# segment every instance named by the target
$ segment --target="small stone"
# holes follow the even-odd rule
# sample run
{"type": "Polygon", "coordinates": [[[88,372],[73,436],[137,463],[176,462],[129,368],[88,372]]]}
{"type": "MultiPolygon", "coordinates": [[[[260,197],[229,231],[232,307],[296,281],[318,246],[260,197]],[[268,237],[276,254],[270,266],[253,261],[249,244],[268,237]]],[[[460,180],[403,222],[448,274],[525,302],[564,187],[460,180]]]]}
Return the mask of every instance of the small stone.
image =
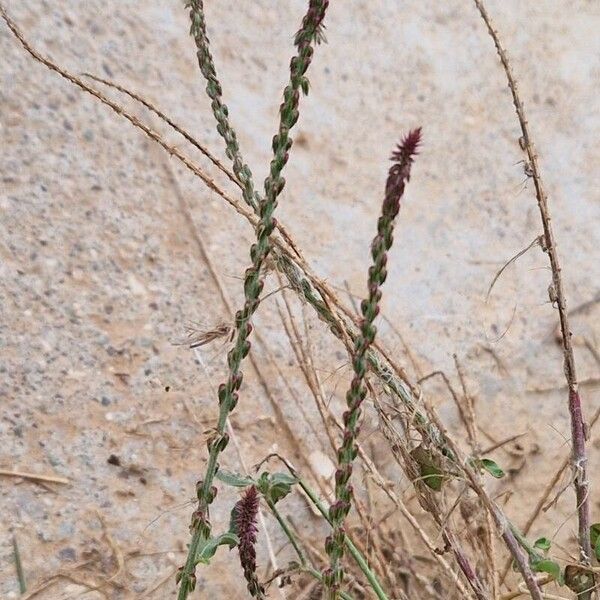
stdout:
{"type": "Polygon", "coordinates": [[[47,530],[43,529],[38,529],[37,533],[37,537],[43,542],[47,543],[53,541],[54,538],[51,535],[47,530]]]}
{"type": "Polygon", "coordinates": [[[121,462],[120,458],[116,455],[115,454],[111,454],[107,460],[107,463],[116,466],[121,466],[121,462]]]}
{"type": "Polygon", "coordinates": [[[64,561],[73,562],[76,560],[76,551],[71,547],[67,547],[62,549],[58,552],[58,556],[60,560],[64,561]]]}
{"type": "Polygon", "coordinates": [[[65,521],[61,523],[58,529],[58,533],[61,539],[68,539],[72,538],[75,532],[75,528],[72,522],[65,521]]]}

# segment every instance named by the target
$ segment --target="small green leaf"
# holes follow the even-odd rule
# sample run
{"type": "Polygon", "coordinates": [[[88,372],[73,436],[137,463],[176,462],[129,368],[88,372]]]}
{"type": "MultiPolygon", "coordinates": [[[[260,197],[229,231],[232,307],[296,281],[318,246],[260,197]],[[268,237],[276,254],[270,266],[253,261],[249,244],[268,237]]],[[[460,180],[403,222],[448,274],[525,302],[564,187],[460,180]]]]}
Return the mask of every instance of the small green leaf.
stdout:
{"type": "Polygon", "coordinates": [[[590,526],[590,535],[592,547],[594,548],[594,552],[597,559],[600,560],[600,523],[595,523],[590,526]]]}
{"type": "Polygon", "coordinates": [[[273,485],[277,484],[281,484],[292,485],[297,483],[297,479],[291,475],[286,473],[276,473],[270,476],[271,482],[273,485]]]}
{"type": "Polygon", "coordinates": [[[295,477],[282,473],[276,473],[271,476],[270,481],[270,486],[268,494],[268,498],[275,504],[290,493],[292,485],[297,482],[295,477]]]}
{"type": "Polygon", "coordinates": [[[547,573],[553,577],[561,586],[564,582],[560,567],[556,562],[549,559],[532,559],[530,563],[532,570],[536,572],[542,572],[547,573]]]}
{"type": "Polygon", "coordinates": [[[590,526],[590,536],[592,545],[595,546],[597,542],[598,538],[600,538],[600,523],[595,523],[590,526]]]}
{"type": "Polygon", "coordinates": [[[270,502],[275,504],[291,492],[292,485],[297,482],[297,478],[285,473],[276,473],[272,475],[267,472],[263,472],[260,477],[257,483],[257,486],[262,495],[270,502]]]}
{"type": "Polygon", "coordinates": [[[236,473],[232,473],[224,470],[220,470],[216,473],[215,477],[227,485],[235,487],[246,487],[254,483],[253,479],[250,477],[241,475],[236,473]]]}
{"type": "Polygon", "coordinates": [[[216,537],[210,538],[198,552],[196,556],[196,564],[200,563],[209,564],[211,559],[215,554],[220,545],[228,545],[230,549],[236,546],[239,542],[239,538],[233,532],[227,532],[216,537]]]}
{"type": "Polygon", "coordinates": [[[551,546],[551,542],[548,538],[542,537],[538,539],[534,542],[534,547],[539,549],[543,551],[544,552],[548,552],[551,546]]]}
{"type": "Polygon", "coordinates": [[[435,491],[440,491],[444,480],[444,473],[441,467],[439,458],[435,456],[420,444],[411,451],[411,455],[418,465],[421,477],[426,485],[435,491]]]}
{"type": "Polygon", "coordinates": [[[443,480],[443,474],[440,470],[433,466],[429,465],[420,465],[420,469],[421,475],[425,484],[429,487],[435,491],[440,491],[442,486],[443,480]]]}
{"type": "Polygon", "coordinates": [[[257,482],[257,486],[259,490],[262,494],[266,496],[268,492],[270,485],[270,474],[267,472],[263,472],[260,476],[257,482]]]}
{"type": "Polygon", "coordinates": [[[494,477],[496,478],[500,478],[504,477],[505,473],[501,467],[493,460],[484,458],[480,460],[481,467],[484,469],[494,477]]]}

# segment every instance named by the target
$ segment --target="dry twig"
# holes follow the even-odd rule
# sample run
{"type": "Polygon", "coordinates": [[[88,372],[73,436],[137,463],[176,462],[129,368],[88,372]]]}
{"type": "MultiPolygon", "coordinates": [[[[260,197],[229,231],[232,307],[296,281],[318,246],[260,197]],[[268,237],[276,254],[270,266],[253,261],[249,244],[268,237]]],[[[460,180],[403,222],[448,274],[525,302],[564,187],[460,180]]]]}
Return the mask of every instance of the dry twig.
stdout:
{"type": "MultiPolygon", "coordinates": [[[[501,42],[497,31],[482,0],[473,0],[492,38],[505,73],[522,134],[519,144],[526,156],[529,169],[533,181],[543,229],[543,249],[548,254],[552,275],[552,282],[549,288],[550,301],[557,307],[562,338],[565,376],[569,390],[568,404],[571,421],[572,466],[578,516],[578,534],[580,558],[583,564],[590,565],[591,561],[589,482],[587,473],[586,430],[578,388],[575,361],[568,319],[568,313],[558,253],[554,237],[547,197],[542,181],[537,154],[530,132],[528,123],[516,81],[505,50],[501,42]]],[[[591,596],[587,594],[581,600],[585,600],[591,596]]]]}

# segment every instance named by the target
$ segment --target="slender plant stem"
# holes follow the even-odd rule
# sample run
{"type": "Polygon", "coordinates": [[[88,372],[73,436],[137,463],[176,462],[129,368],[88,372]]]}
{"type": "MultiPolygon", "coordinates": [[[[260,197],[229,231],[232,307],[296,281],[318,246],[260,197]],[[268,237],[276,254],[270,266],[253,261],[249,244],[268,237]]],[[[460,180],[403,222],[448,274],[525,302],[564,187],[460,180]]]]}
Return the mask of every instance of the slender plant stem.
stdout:
{"type": "MultiPolygon", "coordinates": [[[[520,550],[518,541],[515,537],[513,532],[508,526],[504,526],[502,533],[502,537],[523,577],[526,586],[533,600],[543,600],[543,594],[527,559],[520,550]]],[[[499,527],[502,527],[502,517],[497,510],[493,515],[499,527]]]]}
{"type": "MultiPolygon", "coordinates": [[[[390,600],[387,596],[375,574],[371,569],[365,559],[349,537],[346,535],[344,538],[344,543],[353,558],[365,576],[374,592],[379,600],[390,600]]],[[[304,480],[298,476],[298,474],[286,461],[286,465],[290,471],[297,479],[300,486],[326,520],[331,524],[329,512],[318,498],[316,494],[304,480]]]]}
{"type": "Polygon", "coordinates": [[[294,549],[299,559],[302,566],[306,566],[307,562],[306,558],[296,539],[296,536],[292,532],[283,517],[279,512],[274,503],[270,499],[264,498],[269,508],[275,517],[294,549]]]}
{"type": "Polygon", "coordinates": [[[254,190],[254,185],[251,170],[243,161],[236,133],[229,121],[228,108],[223,102],[221,85],[218,79],[208,40],[203,4],[203,0],[192,0],[185,5],[190,8],[191,28],[190,32],[196,42],[198,63],[202,74],[207,82],[206,91],[211,100],[211,106],[217,125],[217,130],[226,142],[226,155],[232,160],[234,173],[242,187],[244,201],[256,210],[260,201],[254,190]]]}
{"type": "Polygon", "coordinates": [[[14,534],[12,540],[13,552],[13,556],[15,564],[15,568],[19,585],[19,590],[21,594],[24,594],[27,590],[26,582],[17,540],[14,534]]]}
{"type": "MultiPolygon", "coordinates": [[[[543,596],[527,558],[523,554],[510,526],[510,522],[498,505],[492,500],[483,487],[478,476],[474,471],[469,460],[463,457],[457,445],[449,436],[445,438],[450,445],[458,464],[462,464],[462,469],[472,488],[478,495],[487,510],[492,516],[499,532],[521,573],[533,600],[542,600],[543,596]]],[[[437,426],[439,430],[443,432],[443,425],[434,410],[430,408],[429,413],[431,419],[437,426]]]]}
{"type": "Polygon", "coordinates": [[[338,592],[343,580],[343,569],[341,562],[344,551],[344,522],[351,508],[353,490],[350,484],[353,468],[353,463],[358,453],[357,441],[361,416],[361,406],[367,394],[365,379],[368,365],[367,352],[375,340],[376,330],[374,322],[379,312],[379,304],[382,295],[381,288],[387,277],[387,254],[393,243],[393,233],[394,225],[406,184],[409,180],[411,168],[421,137],[421,129],[416,129],[407,135],[392,156],[394,163],[390,169],[385,192],[385,196],[377,226],[377,233],[371,245],[372,264],[368,272],[368,297],[361,303],[362,323],[352,351],[352,361],[354,376],[346,395],[347,409],[343,416],[344,428],[342,445],[337,450],[338,465],[335,475],[335,500],[329,509],[330,520],[333,526],[332,534],[326,538],[325,547],[330,559],[330,567],[323,575],[328,598],[334,600],[338,599],[338,592]]]}
{"type": "MultiPolygon", "coordinates": [[[[586,427],[584,421],[581,400],[579,395],[575,361],[568,318],[566,298],[564,290],[558,253],[552,227],[547,195],[542,182],[537,153],[531,136],[528,123],[516,81],[506,53],[483,0],[473,0],[492,38],[507,78],[513,102],[522,133],[520,145],[526,156],[535,188],[536,197],[543,228],[544,249],[548,256],[552,273],[552,282],[549,290],[550,300],[558,309],[564,360],[564,371],[568,388],[568,406],[571,422],[571,438],[572,450],[571,461],[576,498],[578,518],[578,534],[580,559],[583,564],[590,565],[592,553],[590,535],[590,519],[589,484],[587,472],[588,459],[586,452],[586,427]]],[[[590,594],[579,596],[585,600],[590,594]]]]}
{"type": "MultiPolygon", "coordinates": [[[[192,516],[190,528],[192,536],[187,559],[179,574],[179,600],[185,600],[195,586],[195,570],[197,553],[210,537],[211,529],[208,513],[218,489],[212,484],[218,468],[218,457],[228,444],[229,437],[225,430],[226,420],[238,402],[238,394],[243,378],[240,366],[250,350],[251,319],[258,307],[263,286],[262,269],[272,247],[270,237],[275,227],[273,214],[277,206],[277,200],[286,183],[281,173],[288,160],[292,142],[290,131],[298,120],[300,91],[308,92],[308,81],[305,74],[312,60],[314,44],[320,41],[322,24],[328,5],[328,0],[310,0],[308,9],[295,39],[297,51],[290,64],[290,81],[284,91],[284,99],[280,109],[280,119],[279,130],[273,140],[274,157],[271,163],[270,172],[265,181],[265,194],[258,204],[259,221],[256,231],[256,243],[251,247],[250,254],[252,263],[245,273],[244,284],[245,303],[242,309],[236,313],[236,335],[234,345],[227,358],[229,372],[227,381],[218,387],[219,415],[215,432],[208,440],[209,457],[204,477],[197,485],[198,505],[192,516]]],[[[214,67],[203,65],[203,61],[209,61],[211,54],[199,49],[198,55],[200,66],[205,76],[209,77],[209,96],[214,91],[213,108],[220,115],[214,114],[222,127],[224,122],[218,119],[228,114],[220,103],[220,87],[215,84],[214,67]]],[[[205,25],[202,1],[193,0],[188,4],[192,23],[191,32],[198,46],[203,44],[205,25]]]]}
{"type": "Polygon", "coordinates": [[[242,189],[244,188],[236,176],[223,166],[223,165],[205,146],[200,143],[185,129],[143,96],[122,85],[90,73],[84,73],[83,76],[112,88],[128,96],[142,105],[157,116],[188,141],[191,145],[197,149],[205,156],[223,173],[227,176],[230,181],[242,189]]]}
{"type": "MultiPolygon", "coordinates": [[[[295,535],[291,530],[285,519],[278,510],[275,504],[271,501],[265,498],[266,502],[294,549],[300,561],[301,566],[300,570],[308,573],[322,583],[323,577],[322,573],[309,564],[303,552],[300,547],[295,535]]],[[[339,596],[344,600],[352,600],[352,597],[346,593],[342,592],[339,596]]]]}
{"type": "MultiPolygon", "coordinates": [[[[322,583],[323,581],[323,576],[321,572],[310,566],[306,566],[302,569],[322,583]]],[[[352,596],[345,592],[340,592],[340,597],[343,600],[353,600],[352,596]]]]}

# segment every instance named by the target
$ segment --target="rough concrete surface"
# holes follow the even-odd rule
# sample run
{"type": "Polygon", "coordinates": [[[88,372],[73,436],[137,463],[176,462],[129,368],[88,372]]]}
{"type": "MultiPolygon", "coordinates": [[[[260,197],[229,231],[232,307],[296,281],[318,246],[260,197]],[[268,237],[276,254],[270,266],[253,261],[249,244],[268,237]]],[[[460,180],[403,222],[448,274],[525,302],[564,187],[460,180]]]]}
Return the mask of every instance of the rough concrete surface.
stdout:
{"type": "MultiPolygon", "coordinates": [[[[54,580],[36,598],[174,598],[173,570],[183,562],[194,486],[204,467],[206,433],[216,418],[215,386],[223,377],[227,343],[221,340],[195,354],[181,342],[191,321],[208,330],[229,318],[193,236],[200,235],[234,305],[239,305],[252,230],[242,218],[146,137],[102,105],[28,57],[2,21],[0,37],[0,468],[67,478],[68,485],[0,475],[0,597],[19,597],[11,539],[16,538],[30,591],[61,572],[75,575],[54,580]],[[104,581],[119,569],[119,556],[127,560],[113,583],[104,581]],[[192,221],[181,211],[181,201],[191,207],[192,221]],[[87,560],[91,569],[72,570],[87,560]]],[[[424,140],[397,226],[382,310],[415,355],[412,363],[393,327],[381,322],[381,340],[415,378],[441,368],[456,382],[452,355],[456,352],[468,377],[482,431],[498,440],[520,432],[523,459],[499,450],[497,461],[515,469],[509,482],[491,482],[491,491],[512,490],[504,509],[520,523],[568,450],[569,427],[560,349],[554,334],[558,315],[549,302],[547,257],[536,246],[504,271],[486,303],[486,289],[501,266],[542,232],[531,182],[524,173],[517,120],[493,44],[470,1],[333,1],[327,19],[327,44],[318,48],[310,71],[311,91],[303,104],[277,218],[289,228],[314,270],[344,295],[345,284],[360,297],[391,148],[410,127],[422,125],[424,140]]],[[[600,288],[600,103],[600,7],[590,0],[488,1],[521,86],[548,190],[570,308],[596,301],[573,316],[572,326],[586,415],[599,406],[600,288]]],[[[35,47],[75,73],[92,72],[142,92],[225,160],[196,61],[182,2],[4,1],[6,8],[35,47]]],[[[258,183],[265,177],[292,45],[306,3],[300,0],[206,1],[212,49],[241,146],[258,183]]],[[[232,420],[249,467],[274,449],[293,457],[293,451],[249,365],[241,402],[232,420]]],[[[280,324],[275,295],[264,301],[255,323],[286,378],[312,414],[316,411],[280,324]]],[[[307,310],[310,335],[332,406],[340,410],[349,365],[343,348],[307,310]]],[[[279,403],[307,451],[330,453],[302,415],[260,344],[254,345],[279,403]]],[[[199,569],[199,588],[215,598],[242,597],[243,582],[230,574],[237,558],[223,549],[210,569],[199,569]]],[[[553,537],[574,548],[574,496],[570,489],[539,520],[531,535],[553,537]]],[[[237,190],[173,132],[135,104],[109,92],[188,152],[227,189],[237,190]]],[[[430,381],[424,385],[449,426],[459,426],[448,392],[430,381]]],[[[600,522],[598,437],[591,436],[592,520],[600,522]]],[[[222,489],[213,517],[223,524],[236,492],[222,489]]],[[[267,524],[276,552],[285,542],[271,521],[267,524]]],[[[242,469],[232,446],[223,460],[227,467],[242,469]]],[[[268,558],[262,533],[258,562],[266,569],[268,558]]],[[[364,432],[372,435],[377,422],[368,414],[364,432]]],[[[377,459],[384,469],[389,459],[383,449],[377,459]]],[[[277,556],[283,564],[291,555],[287,548],[277,556]]],[[[296,497],[286,510],[303,505],[296,497]]],[[[270,274],[268,290],[279,285],[270,274]]]]}

